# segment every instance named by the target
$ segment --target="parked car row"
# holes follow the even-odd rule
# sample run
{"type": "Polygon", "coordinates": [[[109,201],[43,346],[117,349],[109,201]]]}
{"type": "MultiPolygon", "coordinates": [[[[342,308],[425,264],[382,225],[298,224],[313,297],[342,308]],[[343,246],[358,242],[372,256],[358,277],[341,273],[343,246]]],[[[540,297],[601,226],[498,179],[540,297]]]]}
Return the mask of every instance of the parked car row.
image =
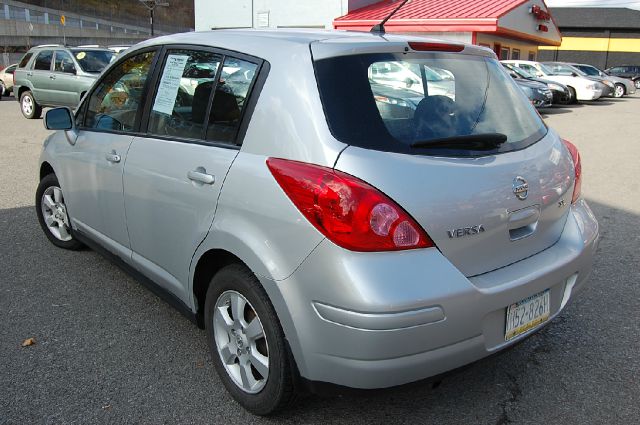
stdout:
{"type": "Polygon", "coordinates": [[[604,97],[614,97],[618,98],[636,93],[636,83],[631,79],[610,75],[592,65],[560,62],[539,62],[519,60],[504,60],[503,64],[510,74],[523,89],[533,104],[537,107],[547,107],[554,103],[562,104],[573,103],[580,101],[592,101],[604,97]],[[532,87],[533,82],[546,84],[548,89],[555,92],[551,103],[543,102],[543,98],[540,93],[543,89],[539,85],[532,87]]]}

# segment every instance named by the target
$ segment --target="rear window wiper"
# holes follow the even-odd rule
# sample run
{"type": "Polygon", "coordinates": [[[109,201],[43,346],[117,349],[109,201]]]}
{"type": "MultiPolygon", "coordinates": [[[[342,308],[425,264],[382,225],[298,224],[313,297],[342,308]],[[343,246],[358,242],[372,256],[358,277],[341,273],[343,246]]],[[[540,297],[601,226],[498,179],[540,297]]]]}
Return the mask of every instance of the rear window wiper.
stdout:
{"type": "Polygon", "coordinates": [[[507,141],[507,135],[500,133],[486,133],[480,134],[465,135],[419,141],[413,142],[410,146],[413,148],[425,148],[448,149],[464,149],[480,151],[486,151],[495,149],[507,141]]]}

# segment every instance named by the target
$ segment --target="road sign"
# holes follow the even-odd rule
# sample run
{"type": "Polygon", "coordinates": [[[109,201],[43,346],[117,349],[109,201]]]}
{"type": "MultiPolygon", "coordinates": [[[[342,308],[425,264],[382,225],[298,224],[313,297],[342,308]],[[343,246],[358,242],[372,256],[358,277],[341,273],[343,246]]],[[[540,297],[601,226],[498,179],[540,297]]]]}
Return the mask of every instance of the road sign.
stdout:
{"type": "Polygon", "coordinates": [[[66,19],[64,15],[61,15],[60,18],[60,22],[64,27],[66,19]]]}

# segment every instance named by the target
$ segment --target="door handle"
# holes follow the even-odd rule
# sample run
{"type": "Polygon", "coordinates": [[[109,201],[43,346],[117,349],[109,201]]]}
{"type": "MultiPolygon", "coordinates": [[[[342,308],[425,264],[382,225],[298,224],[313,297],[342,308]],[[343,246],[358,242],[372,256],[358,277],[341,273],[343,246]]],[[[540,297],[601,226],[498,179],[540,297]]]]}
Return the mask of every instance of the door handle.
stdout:
{"type": "Polygon", "coordinates": [[[50,77],[50,79],[55,80],[56,78],[56,76],[54,75],[50,75],[49,79],[50,77]]]}
{"type": "Polygon", "coordinates": [[[203,184],[212,185],[215,181],[215,176],[206,173],[204,169],[198,166],[198,169],[189,171],[186,176],[191,180],[203,184]]]}
{"type": "Polygon", "coordinates": [[[33,72],[27,72],[27,76],[32,76],[33,74],[33,72]]]}
{"type": "Polygon", "coordinates": [[[114,151],[110,152],[112,153],[107,153],[105,156],[106,160],[112,163],[119,163],[121,160],[121,156],[119,155],[114,151]]]}

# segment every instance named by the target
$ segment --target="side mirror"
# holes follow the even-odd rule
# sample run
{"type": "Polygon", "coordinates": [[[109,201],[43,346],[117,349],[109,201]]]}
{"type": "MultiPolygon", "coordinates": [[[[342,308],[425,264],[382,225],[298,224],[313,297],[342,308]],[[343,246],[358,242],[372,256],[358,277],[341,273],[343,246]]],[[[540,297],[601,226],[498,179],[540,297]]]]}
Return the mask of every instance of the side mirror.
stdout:
{"type": "Polygon", "coordinates": [[[73,129],[74,125],[73,119],[71,111],[68,107],[58,107],[50,110],[46,112],[44,122],[46,129],[51,130],[69,130],[73,129]]]}

